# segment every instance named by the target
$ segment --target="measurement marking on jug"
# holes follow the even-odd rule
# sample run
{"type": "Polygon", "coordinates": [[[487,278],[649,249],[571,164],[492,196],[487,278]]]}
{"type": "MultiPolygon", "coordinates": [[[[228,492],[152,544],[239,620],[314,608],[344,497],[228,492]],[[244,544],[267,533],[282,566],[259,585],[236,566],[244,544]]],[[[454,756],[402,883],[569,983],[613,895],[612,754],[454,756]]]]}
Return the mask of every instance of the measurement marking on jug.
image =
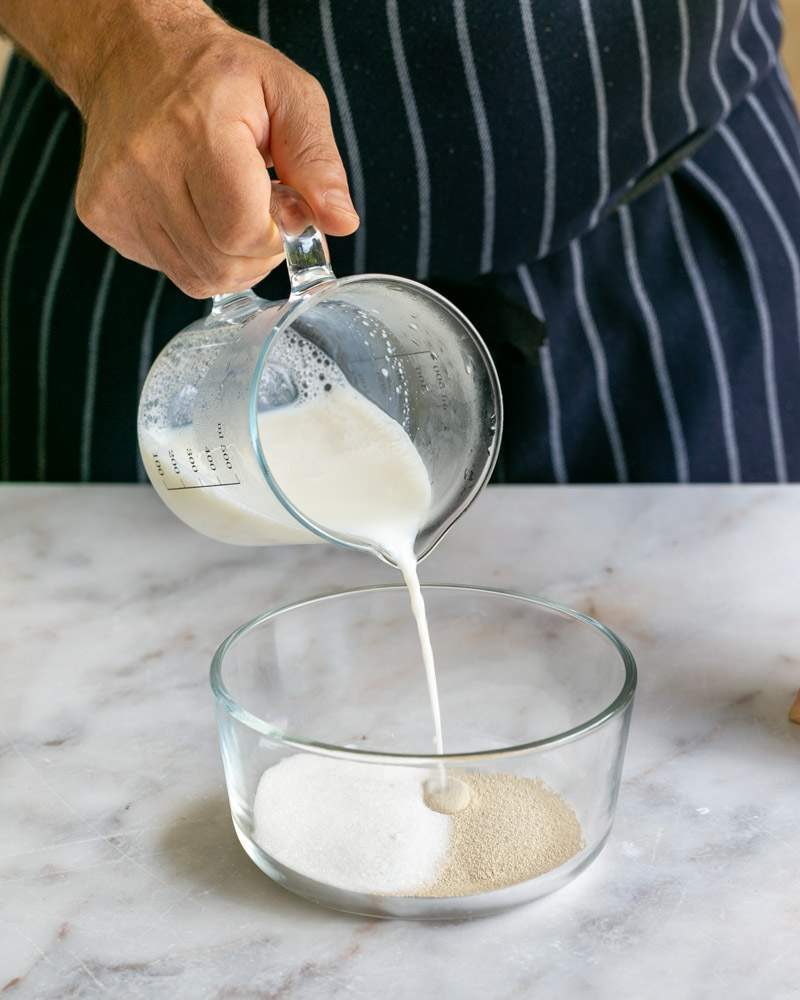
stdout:
{"type": "Polygon", "coordinates": [[[439,365],[434,363],[432,367],[434,374],[437,386],[439,390],[440,399],[443,409],[448,409],[449,403],[446,384],[439,365]]]}
{"type": "Polygon", "coordinates": [[[203,489],[241,485],[241,481],[236,477],[235,481],[227,482],[221,482],[205,484],[200,484],[189,486],[184,485],[169,487],[166,488],[168,492],[197,489],[203,489]]]}
{"type": "Polygon", "coordinates": [[[226,465],[229,471],[233,471],[233,466],[227,451],[226,445],[222,444],[221,447],[221,452],[226,465]]]}
{"type": "Polygon", "coordinates": [[[350,365],[356,365],[371,364],[379,362],[392,362],[401,359],[423,356],[427,356],[436,361],[438,356],[433,352],[429,350],[422,350],[418,351],[399,353],[388,353],[363,359],[355,359],[349,362],[350,365]]]}
{"type": "MultiPolygon", "coordinates": [[[[220,449],[227,470],[232,473],[232,478],[225,480],[221,479],[217,471],[219,459],[215,461],[214,454],[210,446],[205,446],[202,451],[208,466],[214,475],[216,482],[186,485],[181,477],[181,469],[173,449],[168,450],[169,459],[173,470],[178,478],[178,485],[165,486],[168,492],[197,489],[215,488],[241,485],[241,481],[234,471],[233,463],[226,445],[222,444],[220,449]]],[[[185,452],[192,470],[198,477],[204,473],[200,465],[200,456],[190,447],[186,447],[185,452]]],[[[152,452],[153,459],[160,476],[165,478],[165,472],[157,452],[152,452]]],[[[222,425],[218,424],[218,432],[221,436],[222,425]]]]}

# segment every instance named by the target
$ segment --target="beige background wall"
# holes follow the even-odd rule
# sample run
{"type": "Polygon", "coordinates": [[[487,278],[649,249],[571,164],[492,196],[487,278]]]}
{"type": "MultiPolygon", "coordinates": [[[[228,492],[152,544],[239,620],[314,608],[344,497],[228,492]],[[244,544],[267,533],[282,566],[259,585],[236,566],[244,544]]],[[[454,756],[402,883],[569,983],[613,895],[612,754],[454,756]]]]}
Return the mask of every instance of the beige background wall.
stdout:
{"type": "Polygon", "coordinates": [[[5,67],[10,50],[10,44],[4,39],[0,38],[0,80],[2,80],[5,72],[5,67]]]}
{"type": "Polygon", "coordinates": [[[786,18],[786,31],[784,41],[784,59],[793,83],[794,91],[799,104],[800,102],[800,0],[782,0],[786,18]]]}

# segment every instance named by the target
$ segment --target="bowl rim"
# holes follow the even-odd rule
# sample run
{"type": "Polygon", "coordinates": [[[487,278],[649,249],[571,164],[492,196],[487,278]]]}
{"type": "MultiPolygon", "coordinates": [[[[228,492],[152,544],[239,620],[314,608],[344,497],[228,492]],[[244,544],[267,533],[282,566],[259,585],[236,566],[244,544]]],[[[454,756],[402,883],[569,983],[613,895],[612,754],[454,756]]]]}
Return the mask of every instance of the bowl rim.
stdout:
{"type": "Polygon", "coordinates": [[[324,756],[366,763],[373,763],[433,766],[439,763],[475,763],[481,761],[517,757],[549,750],[580,739],[597,730],[625,711],[633,699],[637,684],[637,668],[635,659],[629,648],[611,629],[592,617],[554,601],[496,588],[444,583],[422,585],[422,591],[453,591],[513,599],[564,615],[592,628],[615,648],[623,664],[625,675],[621,688],[607,706],[583,723],[551,736],[510,746],[462,753],[416,754],[357,749],[290,735],[247,710],[236,701],[225,686],[222,674],[226,655],[240,638],[272,619],[307,606],[370,593],[406,591],[405,584],[399,583],[374,585],[325,593],[289,603],[265,612],[246,622],[231,632],[219,645],[212,658],[210,670],[210,685],[219,708],[252,730],[285,747],[324,756]]]}

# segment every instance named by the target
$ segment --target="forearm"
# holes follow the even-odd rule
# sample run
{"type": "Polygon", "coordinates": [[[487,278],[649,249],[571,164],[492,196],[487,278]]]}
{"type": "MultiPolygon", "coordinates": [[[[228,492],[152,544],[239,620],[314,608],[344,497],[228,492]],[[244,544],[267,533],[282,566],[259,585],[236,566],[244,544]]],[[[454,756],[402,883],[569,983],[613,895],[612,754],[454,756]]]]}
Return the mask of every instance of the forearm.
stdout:
{"type": "Polygon", "coordinates": [[[86,110],[94,85],[122,43],[144,51],[164,43],[181,45],[181,40],[222,22],[202,0],[61,0],[0,0],[0,26],[16,44],[33,58],[82,111],[86,110]]]}

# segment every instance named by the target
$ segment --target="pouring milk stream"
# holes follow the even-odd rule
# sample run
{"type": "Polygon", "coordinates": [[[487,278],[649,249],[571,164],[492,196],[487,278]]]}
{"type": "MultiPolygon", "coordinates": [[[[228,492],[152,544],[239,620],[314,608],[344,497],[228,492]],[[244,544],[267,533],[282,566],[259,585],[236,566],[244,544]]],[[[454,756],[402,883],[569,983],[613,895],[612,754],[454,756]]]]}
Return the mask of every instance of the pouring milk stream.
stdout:
{"type": "Polygon", "coordinates": [[[156,360],[144,385],[139,410],[139,442],[145,470],[162,499],[188,524],[211,537],[240,544],[271,544],[326,540],[371,551],[401,570],[418,629],[434,725],[434,746],[438,756],[444,752],[434,660],[417,566],[484,486],[497,456],[502,420],[500,389],[489,354],[472,325],[447,301],[422,285],[400,278],[370,274],[337,281],[330,268],[325,242],[300,196],[277,182],[273,188],[273,214],[283,235],[293,292],[287,302],[266,302],[249,293],[219,297],[208,317],[178,334],[156,360]]]}

